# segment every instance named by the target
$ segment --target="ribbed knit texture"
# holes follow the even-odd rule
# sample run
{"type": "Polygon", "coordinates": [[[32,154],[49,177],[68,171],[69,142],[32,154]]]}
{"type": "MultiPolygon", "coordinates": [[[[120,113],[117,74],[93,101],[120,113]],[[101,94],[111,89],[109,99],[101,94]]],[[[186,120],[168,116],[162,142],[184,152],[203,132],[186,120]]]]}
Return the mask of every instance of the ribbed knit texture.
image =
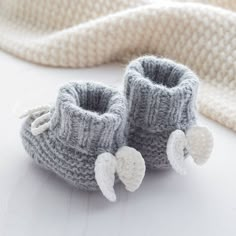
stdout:
{"type": "Polygon", "coordinates": [[[21,133],[24,147],[31,157],[40,165],[52,171],[77,187],[81,189],[92,190],[97,190],[98,186],[96,182],[94,173],[95,161],[98,155],[104,152],[115,153],[117,149],[125,144],[124,131],[126,123],[126,102],[124,97],[118,92],[99,84],[87,83],[69,83],[61,88],[58,95],[55,107],[51,109],[50,129],[39,135],[33,136],[30,129],[32,121],[42,114],[33,115],[27,119],[23,125],[21,133]]]}
{"type": "Polygon", "coordinates": [[[196,72],[202,80],[199,98],[199,109],[201,113],[236,131],[236,39],[235,35],[236,29],[236,0],[178,0],[174,1],[148,0],[49,0],[38,1],[20,0],[0,0],[0,48],[26,60],[45,65],[67,67],[87,67],[109,62],[129,59],[133,56],[148,54],[154,54],[172,59],[186,65],[196,72]]]}
{"type": "Polygon", "coordinates": [[[162,59],[151,56],[145,56],[137,59],[131,62],[127,67],[125,74],[125,92],[128,102],[128,145],[140,151],[145,161],[147,168],[152,169],[161,168],[170,166],[167,157],[166,150],[166,146],[170,133],[177,129],[185,131],[194,124],[196,123],[196,118],[195,114],[196,108],[196,98],[198,86],[198,78],[191,70],[184,66],[167,59],[162,59]]]}

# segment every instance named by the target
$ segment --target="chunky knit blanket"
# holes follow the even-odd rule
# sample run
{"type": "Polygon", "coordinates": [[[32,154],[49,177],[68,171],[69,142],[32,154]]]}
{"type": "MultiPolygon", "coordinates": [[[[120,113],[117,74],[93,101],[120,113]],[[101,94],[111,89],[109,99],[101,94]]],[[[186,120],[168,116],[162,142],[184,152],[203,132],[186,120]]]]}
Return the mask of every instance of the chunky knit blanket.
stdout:
{"type": "Polygon", "coordinates": [[[123,61],[142,54],[153,54],[173,59],[188,66],[198,74],[202,80],[198,103],[200,112],[205,115],[236,131],[236,0],[219,0],[165,1],[121,0],[24,0],[17,1],[13,0],[0,0],[0,48],[19,57],[32,62],[50,66],[65,67],[84,67],[93,66],[114,61],[123,61]]]}

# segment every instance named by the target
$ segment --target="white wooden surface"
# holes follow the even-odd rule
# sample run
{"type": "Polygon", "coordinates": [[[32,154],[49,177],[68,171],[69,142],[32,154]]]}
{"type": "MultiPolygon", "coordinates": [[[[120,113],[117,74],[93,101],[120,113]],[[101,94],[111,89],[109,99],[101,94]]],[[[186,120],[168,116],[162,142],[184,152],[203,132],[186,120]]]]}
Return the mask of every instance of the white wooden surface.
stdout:
{"type": "Polygon", "coordinates": [[[201,236],[236,235],[236,134],[229,130],[201,116],[201,121],[212,129],[215,137],[215,148],[211,160],[202,168],[197,167],[188,159],[188,175],[183,177],[176,174],[172,171],[148,172],[141,187],[136,193],[128,193],[122,185],[115,186],[118,200],[115,204],[110,203],[99,193],[88,193],[80,191],[66,184],[52,174],[37,167],[27,155],[22,146],[19,134],[21,121],[16,118],[16,112],[33,106],[47,103],[54,100],[59,86],[65,82],[73,80],[90,80],[103,82],[111,86],[120,87],[122,83],[123,66],[116,64],[87,69],[61,69],[42,67],[25,62],[0,52],[0,76],[1,80],[0,101],[0,203],[0,236],[36,236],[40,235],[47,236],[73,235],[130,236],[162,235],[201,236]]]}

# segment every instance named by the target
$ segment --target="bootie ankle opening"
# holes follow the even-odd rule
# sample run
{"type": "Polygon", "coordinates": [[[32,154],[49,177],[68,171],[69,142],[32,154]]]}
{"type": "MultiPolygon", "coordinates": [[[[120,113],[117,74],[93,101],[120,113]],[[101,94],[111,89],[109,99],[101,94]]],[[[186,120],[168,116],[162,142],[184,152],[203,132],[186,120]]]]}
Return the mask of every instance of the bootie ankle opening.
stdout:
{"type": "Polygon", "coordinates": [[[180,84],[182,80],[183,79],[181,79],[186,71],[186,70],[173,62],[169,60],[165,59],[160,59],[153,57],[153,60],[143,60],[141,63],[143,71],[142,69],[140,72],[143,77],[154,83],[152,84],[162,85],[168,88],[172,88],[180,84]]]}
{"type": "Polygon", "coordinates": [[[195,113],[196,109],[196,99],[199,81],[197,75],[185,66],[168,59],[160,58],[153,56],[144,56],[131,61],[129,65],[127,66],[124,78],[124,88],[126,97],[128,102],[129,114],[129,123],[137,127],[153,132],[161,132],[168,129],[169,131],[177,129],[185,130],[190,126],[196,122],[196,117],[195,113]]]}
{"type": "Polygon", "coordinates": [[[77,106],[77,108],[85,111],[98,113],[96,114],[101,115],[109,111],[109,109],[113,108],[109,105],[111,105],[111,100],[110,100],[113,95],[113,91],[109,90],[105,87],[101,86],[97,86],[95,90],[94,88],[94,84],[89,83],[85,83],[85,84],[78,86],[73,86],[75,87],[69,89],[65,88],[63,88],[67,94],[68,99],[70,100],[71,104],[77,106]]]}
{"type": "Polygon", "coordinates": [[[126,122],[126,102],[124,97],[118,92],[112,89],[102,85],[86,82],[88,83],[81,83],[71,82],[60,89],[52,116],[50,129],[53,130],[56,136],[63,142],[74,148],[83,150],[92,153],[96,150],[106,151],[110,151],[121,145],[124,141],[123,132],[126,122]]]}

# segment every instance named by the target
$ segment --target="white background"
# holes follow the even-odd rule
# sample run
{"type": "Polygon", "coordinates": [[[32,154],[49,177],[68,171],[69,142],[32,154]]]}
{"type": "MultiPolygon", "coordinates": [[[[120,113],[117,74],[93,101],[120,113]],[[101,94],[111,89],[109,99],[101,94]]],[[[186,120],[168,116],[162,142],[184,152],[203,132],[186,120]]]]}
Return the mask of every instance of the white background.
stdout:
{"type": "Polygon", "coordinates": [[[22,121],[17,119],[17,112],[39,105],[43,105],[54,101],[59,86],[68,81],[92,80],[116,87],[122,87],[122,76],[124,69],[123,65],[115,64],[87,69],[62,69],[42,67],[22,61],[0,51],[0,76],[1,80],[0,101],[0,206],[0,235],[35,236],[39,235],[48,236],[72,235],[131,236],[161,235],[202,236],[236,236],[236,133],[229,130],[204,117],[200,116],[202,123],[209,126],[215,136],[215,147],[210,161],[204,167],[198,168],[191,160],[187,160],[188,172],[187,176],[180,176],[171,171],[148,172],[140,189],[134,193],[127,192],[121,184],[115,187],[118,199],[117,203],[109,203],[100,192],[94,193],[88,193],[80,191],[68,185],[53,174],[41,169],[36,166],[23,149],[19,135],[19,131],[22,121]]]}

